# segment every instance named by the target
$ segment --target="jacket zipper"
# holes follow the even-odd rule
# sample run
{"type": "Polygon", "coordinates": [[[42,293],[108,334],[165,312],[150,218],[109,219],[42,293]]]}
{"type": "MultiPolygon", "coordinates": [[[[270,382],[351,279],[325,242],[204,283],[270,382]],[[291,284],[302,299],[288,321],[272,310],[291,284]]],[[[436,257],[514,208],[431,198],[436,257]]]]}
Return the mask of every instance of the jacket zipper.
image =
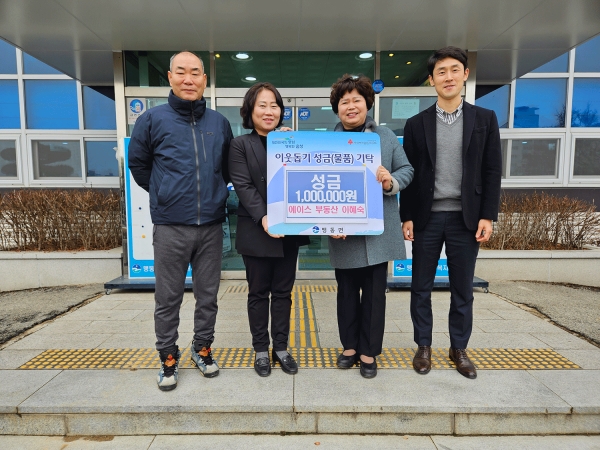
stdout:
{"type": "Polygon", "coordinates": [[[199,156],[198,151],[197,140],[195,132],[196,121],[193,112],[193,105],[192,107],[192,113],[191,115],[192,119],[190,124],[192,129],[192,133],[195,152],[196,167],[197,189],[197,225],[200,225],[201,219],[200,213],[201,209],[200,198],[200,177],[199,156]]]}

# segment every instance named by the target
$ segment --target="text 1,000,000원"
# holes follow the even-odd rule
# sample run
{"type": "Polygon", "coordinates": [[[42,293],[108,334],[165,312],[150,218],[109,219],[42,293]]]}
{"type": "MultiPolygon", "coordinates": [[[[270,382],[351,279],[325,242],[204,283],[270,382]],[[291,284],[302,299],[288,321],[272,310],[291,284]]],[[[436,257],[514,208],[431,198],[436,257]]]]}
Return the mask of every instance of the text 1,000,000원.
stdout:
{"type": "Polygon", "coordinates": [[[307,203],[317,203],[321,202],[326,203],[353,203],[357,202],[357,190],[330,190],[326,191],[320,190],[307,190],[301,191],[296,191],[297,201],[300,203],[306,202],[307,203]]]}

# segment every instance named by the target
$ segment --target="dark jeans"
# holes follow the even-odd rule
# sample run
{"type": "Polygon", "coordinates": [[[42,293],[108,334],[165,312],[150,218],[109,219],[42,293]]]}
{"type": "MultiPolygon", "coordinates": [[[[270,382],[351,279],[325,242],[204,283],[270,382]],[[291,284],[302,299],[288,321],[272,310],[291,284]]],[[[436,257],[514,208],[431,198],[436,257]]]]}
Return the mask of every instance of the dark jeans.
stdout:
{"type": "Polygon", "coordinates": [[[177,343],[180,318],[179,314],[184,292],[186,275],[189,263],[192,267],[192,277],[194,297],[196,301],[194,317],[194,340],[208,347],[213,343],[217,309],[217,295],[220,283],[222,252],[222,225],[218,223],[204,226],[166,225],[155,225],[153,233],[156,284],[155,293],[155,331],[157,339],[156,346],[158,350],[169,349],[177,343]]]}
{"type": "Polygon", "coordinates": [[[449,271],[450,293],[449,328],[451,348],[466,348],[472,331],[473,315],[473,280],[479,244],[475,239],[475,230],[467,230],[461,212],[458,212],[432,212],[428,222],[423,230],[414,232],[411,296],[411,317],[413,322],[415,342],[419,345],[431,346],[432,338],[433,320],[431,298],[436,269],[443,245],[445,243],[449,271]]]}
{"type": "Polygon", "coordinates": [[[344,349],[354,349],[360,354],[375,357],[381,353],[385,324],[386,293],[387,283],[387,271],[388,263],[384,262],[376,265],[351,269],[335,269],[335,274],[338,285],[337,306],[338,325],[341,343],[344,349]]]}
{"type": "Polygon", "coordinates": [[[269,315],[269,308],[271,319],[271,335],[274,351],[280,351],[287,350],[290,325],[291,299],[291,291],[295,282],[296,263],[298,255],[298,248],[295,241],[284,242],[284,257],[256,257],[243,255],[249,289],[248,298],[248,314],[253,347],[256,352],[268,351],[270,342],[268,333],[269,315]]]}

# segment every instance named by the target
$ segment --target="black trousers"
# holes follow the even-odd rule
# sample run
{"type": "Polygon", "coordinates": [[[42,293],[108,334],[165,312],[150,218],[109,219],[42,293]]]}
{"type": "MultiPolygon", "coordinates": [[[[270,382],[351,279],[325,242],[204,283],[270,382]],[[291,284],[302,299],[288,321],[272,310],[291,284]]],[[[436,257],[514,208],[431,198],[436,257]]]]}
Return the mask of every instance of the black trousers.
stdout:
{"type": "Polygon", "coordinates": [[[360,354],[374,357],[381,354],[385,323],[386,293],[387,283],[387,271],[388,263],[384,262],[376,265],[351,269],[335,269],[335,274],[338,285],[337,304],[337,314],[340,339],[344,349],[354,349],[360,354]]]}
{"type": "Polygon", "coordinates": [[[290,325],[291,293],[294,284],[298,251],[295,241],[284,242],[284,257],[257,257],[242,255],[246,268],[246,277],[249,286],[248,303],[248,314],[253,347],[256,352],[268,351],[270,342],[268,333],[269,315],[269,308],[271,319],[271,335],[274,351],[280,351],[287,350],[290,325]]]}
{"type": "Polygon", "coordinates": [[[433,319],[431,297],[437,265],[444,242],[445,244],[449,271],[450,293],[449,328],[451,348],[466,348],[472,331],[473,315],[473,280],[479,244],[475,239],[475,230],[467,230],[461,212],[432,212],[424,230],[414,232],[411,296],[411,314],[414,330],[414,339],[417,345],[431,345],[432,339],[433,319]]]}

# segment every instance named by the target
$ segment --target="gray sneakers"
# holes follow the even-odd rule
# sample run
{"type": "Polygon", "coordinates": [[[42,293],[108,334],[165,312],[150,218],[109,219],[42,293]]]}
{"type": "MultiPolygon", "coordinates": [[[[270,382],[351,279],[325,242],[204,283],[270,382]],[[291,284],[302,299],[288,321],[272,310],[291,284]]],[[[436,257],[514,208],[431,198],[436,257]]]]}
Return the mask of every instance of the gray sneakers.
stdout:
{"type": "Polygon", "coordinates": [[[177,387],[178,369],[178,365],[181,353],[177,347],[174,349],[168,349],[159,351],[161,366],[157,378],[157,383],[160,390],[165,391],[169,391],[174,389],[177,387]]]}
{"type": "Polygon", "coordinates": [[[217,363],[212,356],[212,351],[210,347],[202,347],[201,350],[197,351],[195,349],[194,341],[192,341],[191,350],[191,358],[194,363],[200,371],[203,376],[209,378],[216,377],[219,373],[219,367],[217,363]]]}

